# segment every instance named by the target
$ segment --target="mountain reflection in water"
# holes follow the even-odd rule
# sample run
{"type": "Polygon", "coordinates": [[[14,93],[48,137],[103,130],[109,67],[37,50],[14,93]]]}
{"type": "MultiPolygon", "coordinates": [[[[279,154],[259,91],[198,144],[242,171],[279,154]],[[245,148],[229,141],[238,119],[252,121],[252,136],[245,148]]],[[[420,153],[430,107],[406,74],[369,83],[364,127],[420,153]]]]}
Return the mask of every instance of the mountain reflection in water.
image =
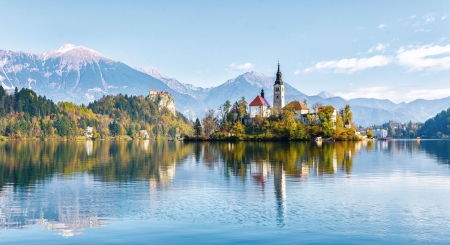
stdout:
{"type": "Polygon", "coordinates": [[[172,183],[179,173],[184,179],[191,169],[197,171],[201,169],[219,173],[224,182],[238,181],[244,183],[250,183],[265,196],[266,189],[273,190],[276,221],[277,227],[284,227],[288,210],[286,181],[306,181],[310,178],[345,177],[352,177],[355,157],[361,157],[361,153],[379,152],[388,155],[400,153],[413,155],[424,153],[442,163],[448,164],[450,160],[450,141],[398,141],[324,142],[320,144],[307,142],[242,142],[232,143],[224,142],[214,143],[210,142],[192,143],[156,141],[108,142],[0,142],[0,229],[20,229],[32,225],[42,225],[45,230],[57,230],[61,236],[80,235],[82,229],[106,226],[109,219],[127,216],[126,212],[134,212],[134,195],[143,195],[134,192],[133,183],[139,186],[144,183],[148,189],[150,207],[156,207],[161,199],[158,195],[173,188],[172,183]],[[111,209],[120,210],[124,214],[114,213],[101,205],[107,202],[117,205],[111,209]],[[123,203],[119,204],[115,199],[124,198],[123,203]]]}

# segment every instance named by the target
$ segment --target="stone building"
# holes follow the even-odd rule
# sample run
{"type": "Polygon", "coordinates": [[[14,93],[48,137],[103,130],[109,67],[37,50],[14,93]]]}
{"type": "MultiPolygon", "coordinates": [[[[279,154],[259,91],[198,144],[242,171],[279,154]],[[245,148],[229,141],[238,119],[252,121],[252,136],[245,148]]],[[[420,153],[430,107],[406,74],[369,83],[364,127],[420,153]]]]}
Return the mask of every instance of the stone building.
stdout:
{"type": "Polygon", "coordinates": [[[176,109],[174,100],[168,92],[164,91],[159,92],[155,90],[151,89],[149,93],[149,99],[155,101],[158,105],[158,110],[160,110],[160,112],[163,108],[167,108],[175,117],[176,115],[176,109]]]}

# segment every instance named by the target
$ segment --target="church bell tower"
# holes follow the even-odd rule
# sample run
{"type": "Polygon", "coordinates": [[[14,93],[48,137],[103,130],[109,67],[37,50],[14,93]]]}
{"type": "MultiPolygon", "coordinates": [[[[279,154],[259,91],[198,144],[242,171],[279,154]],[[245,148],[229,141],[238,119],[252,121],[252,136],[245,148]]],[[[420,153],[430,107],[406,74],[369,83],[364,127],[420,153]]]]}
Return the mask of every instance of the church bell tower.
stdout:
{"type": "Polygon", "coordinates": [[[284,89],[284,85],[282,79],[282,74],[280,71],[280,65],[278,61],[278,71],[276,75],[276,80],[274,85],[273,86],[273,93],[274,91],[273,100],[273,108],[279,113],[280,113],[282,108],[285,106],[284,89]]]}

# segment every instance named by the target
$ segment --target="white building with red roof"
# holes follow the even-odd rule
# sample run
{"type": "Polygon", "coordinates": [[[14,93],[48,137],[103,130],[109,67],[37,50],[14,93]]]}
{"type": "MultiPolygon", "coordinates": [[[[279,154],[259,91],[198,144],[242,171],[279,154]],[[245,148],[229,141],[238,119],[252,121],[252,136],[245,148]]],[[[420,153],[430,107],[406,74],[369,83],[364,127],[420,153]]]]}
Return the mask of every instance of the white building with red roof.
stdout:
{"type": "Polygon", "coordinates": [[[287,107],[292,107],[295,111],[294,119],[298,121],[300,121],[304,124],[307,124],[307,116],[310,112],[310,109],[304,104],[298,101],[293,101],[289,103],[283,108],[283,110],[287,107]]]}
{"type": "Polygon", "coordinates": [[[249,104],[249,113],[250,118],[255,118],[256,116],[267,117],[271,115],[271,107],[267,100],[264,97],[264,91],[262,88],[261,93],[261,95],[256,96],[254,100],[249,104]]]}

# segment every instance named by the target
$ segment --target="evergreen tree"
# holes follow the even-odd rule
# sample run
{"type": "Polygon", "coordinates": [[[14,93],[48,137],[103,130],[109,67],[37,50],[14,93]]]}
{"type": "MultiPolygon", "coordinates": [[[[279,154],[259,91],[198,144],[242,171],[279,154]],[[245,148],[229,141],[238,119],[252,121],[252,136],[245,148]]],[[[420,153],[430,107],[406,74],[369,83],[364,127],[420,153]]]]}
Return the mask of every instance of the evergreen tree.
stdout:
{"type": "Polygon", "coordinates": [[[117,121],[114,120],[114,121],[110,123],[108,127],[109,127],[110,133],[114,136],[118,135],[120,130],[120,126],[117,122],[117,121]]]}
{"type": "Polygon", "coordinates": [[[197,137],[201,134],[202,130],[202,126],[199,119],[197,117],[196,120],[194,124],[194,127],[193,127],[196,137],[197,137]]]}

